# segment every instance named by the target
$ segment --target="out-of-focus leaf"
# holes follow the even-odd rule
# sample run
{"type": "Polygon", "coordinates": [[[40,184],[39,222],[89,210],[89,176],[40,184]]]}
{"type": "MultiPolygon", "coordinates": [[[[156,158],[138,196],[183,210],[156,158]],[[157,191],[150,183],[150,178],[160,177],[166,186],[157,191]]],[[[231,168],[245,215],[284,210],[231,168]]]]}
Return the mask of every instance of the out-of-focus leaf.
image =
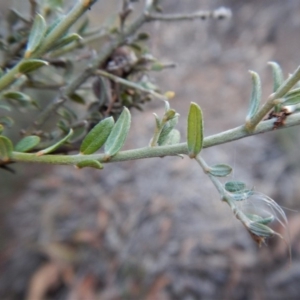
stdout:
{"type": "Polygon", "coordinates": [[[36,136],[26,136],[17,143],[15,147],[15,151],[20,152],[26,152],[32,149],[38,145],[40,141],[40,137],[36,136]]]}
{"type": "Polygon", "coordinates": [[[72,33],[65,36],[56,42],[50,49],[50,51],[56,50],[64,47],[73,42],[75,42],[81,39],[82,39],[82,37],[76,33],[72,33]]]}
{"type": "Polygon", "coordinates": [[[225,183],[225,188],[228,192],[235,193],[243,191],[246,189],[246,184],[244,182],[238,181],[229,181],[225,183]]]}
{"type": "Polygon", "coordinates": [[[212,176],[219,177],[223,177],[227,176],[232,172],[232,168],[228,165],[224,164],[218,164],[209,168],[208,173],[212,175],[212,176]]]}
{"type": "Polygon", "coordinates": [[[76,167],[80,169],[82,168],[89,167],[99,169],[103,169],[103,166],[99,161],[95,160],[86,160],[82,162],[81,162],[76,165],[76,167]]]}
{"type": "Polygon", "coordinates": [[[31,103],[32,101],[31,97],[24,93],[16,91],[8,91],[2,94],[3,98],[13,100],[20,102],[22,102],[31,103]]]}
{"type": "Polygon", "coordinates": [[[284,98],[284,102],[280,104],[283,106],[295,105],[300,103],[300,88],[296,88],[298,89],[295,89],[286,94],[284,98]]]}
{"type": "Polygon", "coordinates": [[[19,66],[19,73],[26,74],[34,71],[44,66],[46,66],[50,64],[46,61],[38,59],[28,59],[21,62],[21,64],[19,66]]]}
{"type": "Polygon", "coordinates": [[[68,107],[61,107],[57,110],[57,114],[59,115],[68,122],[71,123],[75,120],[77,120],[77,116],[75,112],[68,107]]]}
{"type": "Polygon", "coordinates": [[[29,58],[34,51],[38,48],[44,38],[47,28],[46,22],[43,16],[39,14],[36,14],[29,36],[26,50],[25,55],[26,58],[29,58]]]}
{"type": "Polygon", "coordinates": [[[9,161],[10,158],[13,150],[13,146],[12,142],[8,138],[4,136],[0,136],[0,160],[4,161],[9,161]]]}
{"type": "Polygon", "coordinates": [[[76,93],[74,93],[70,95],[69,98],[73,101],[79,104],[85,105],[83,104],[85,104],[85,100],[80,95],[76,93]]]}
{"type": "Polygon", "coordinates": [[[14,123],[14,121],[11,117],[5,116],[4,117],[0,117],[0,124],[1,124],[6,127],[12,127],[14,123]]]}

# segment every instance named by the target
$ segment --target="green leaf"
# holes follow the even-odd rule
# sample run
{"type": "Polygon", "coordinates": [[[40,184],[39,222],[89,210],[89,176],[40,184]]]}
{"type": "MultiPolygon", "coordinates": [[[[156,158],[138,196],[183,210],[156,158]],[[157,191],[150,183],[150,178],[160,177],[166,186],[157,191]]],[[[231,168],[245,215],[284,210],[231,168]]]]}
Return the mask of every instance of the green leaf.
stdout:
{"type": "Polygon", "coordinates": [[[180,141],[180,132],[176,129],[172,129],[170,133],[163,139],[162,138],[159,144],[161,146],[171,145],[178,144],[180,141]]]}
{"type": "Polygon", "coordinates": [[[4,136],[0,136],[0,161],[5,161],[3,162],[9,161],[10,158],[13,150],[13,145],[11,141],[6,137],[4,136]]]}
{"type": "Polygon", "coordinates": [[[247,227],[254,235],[261,237],[265,237],[265,238],[273,236],[275,232],[270,228],[267,226],[260,223],[255,222],[251,222],[247,227]]]}
{"type": "Polygon", "coordinates": [[[232,191],[231,197],[234,199],[232,200],[238,201],[242,201],[247,199],[254,193],[253,190],[245,189],[244,190],[233,192],[232,191]]]}
{"type": "Polygon", "coordinates": [[[218,164],[209,168],[208,173],[212,175],[212,176],[219,177],[223,177],[227,176],[232,172],[232,168],[228,165],[224,164],[218,164]]]}
{"type": "Polygon", "coordinates": [[[76,33],[72,33],[65,36],[59,40],[51,47],[50,51],[59,49],[65,46],[66,46],[71,43],[82,39],[82,37],[76,33]]]}
{"type": "Polygon", "coordinates": [[[103,166],[99,161],[95,160],[86,160],[82,162],[81,162],[76,165],[76,167],[80,169],[82,168],[89,167],[99,169],[103,169],[103,166]]]}
{"type": "Polygon", "coordinates": [[[284,102],[280,104],[282,105],[280,106],[286,106],[299,104],[300,102],[300,88],[296,88],[298,89],[295,89],[286,94],[286,96],[284,98],[284,102]]]}
{"type": "Polygon", "coordinates": [[[149,34],[145,32],[142,32],[137,35],[137,40],[142,41],[148,40],[150,36],[149,35],[149,34]]]}
{"type": "Polygon", "coordinates": [[[76,93],[74,93],[69,96],[69,97],[73,102],[84,105],[85,104],[85,100],[80,95],[76,93]]]}
{"type": "Polygon", "coordinates": [[[15,151],[20,152],[26,152],[32,149],[39,144],[40,140],[40,137],[36,136],[26,136],[17,143],[15,147],[15,151]]]}
{"type": "Polygon", "coordinates": [[[79,26],[77,30],[78,34],[81,35],[85,33],[89,25],[89,19],[87,18],[85,18],[81,24],[79,26]]]}
{"type": "Polygon", "coordinates": [[[225,188],[228,192],[235,193],[243,191],[246,189],[246,184],[244,182],[238,181],[229,181],[225,183],[225,188]]]}
{"type": "Polygon", "coordinates": [[[72,136],[69,140],[70,143],[74,143],[75,142],[80,141],[86,136],[87,132],[87,122],[80,124],[80,126],[77,125],[73,127],[72,128],[74,132],[72,136]]]}
{"type": "Polygon", "coordinates": [[[42,156],[42,155],[50,153],[56,150],[57,149],[66,142],[67,142],[69,138],[73,135],[73,131],[71,128],[70,130],[67,136],[66,136],[62,139],[53,145],[36,153],[37,156],[42,156]]]}
{"type": "Polygon", "coordinates": [[[4,125],[6,127],[12,127],[14,123],[14,121],[11,117],[5,116],[3,117],[1,117],[0,120],[0,124],[4,125]]]}
{"type": "Polygon", "coordinates": [[[63,7],[63,2],[65,1],[61,0],[47,0],[47,3],[50,7],[55,9],[59,9],[63,7]]]}
{"type": "Polygon", "coordinates": [[[46,66],[50,64],[46,61],[38,59],[28,59],[20,63],[19,70],[20,73],[25,74],[29,73],[38,69],[42,67],[42,66],[46,66]]]}
{"type": "Polygon", "coordinates": [[[177,115],[166,123],[163,127],[163,129],[162,129],[158,139],[158,145],[163,145],[165,140],[166,140],[168,136],[173,129],[176,125],[178,121],[178,115],[177,115]]]}
{"type": "Polygon", "coordinates": [[[9,106],[5,105],[0,105],[0,109],[5,109],[3,110],[11,111],[11,108],[9,106]]]}
{"type": "Polygon", "coordinates": [[[269,62],[268,64],[270,65],[272,69],[273,79],[273,92],[276,92],[280,86],[281,86],[284,81],[284,78],[282,70],[279,64],[275,62],[269,62]]]}
{"type": "Polygon", "coordinates": [[[59,115],[68,122],[71,123],[76,120],[78,119],[76,118],[78,118],[76,114],[73,110],[68,107],[61,107],[57,110],[57,114],[59,115]]]}
{"type": "Polygon", "coordinates": [[[100,149],[107,139],[111,132],[114,126],[114,121],[112,117],[110,117],[103,120],[96,125],[87,135],[84,139],[80,147],[80,150],[81,154],[91,154],[95,152],[100,149]]]}
{"type": "Polygon", "coordinates": [[[36,14],[29,36],[26,50],[25,54],[25,58],[29,58],[34,51],[38,48],[44,38],[47,29],[47,25],[45,20],[42,15],[38,14],[36,14]]]}
{"type": "Polygon", "coordinates": [[[22,102],[31,102],[31,98],[26,94],[21,92],[13,91],[9,91],[2,94],[3,98],[10,99],[22,102]]]}
{"type": "Polygon", "coordinates": [[[1,135],[4,129],[4,127],[1,123],[0,126],[0,133],[1,135]]]}
{"type": "Polygon", "coordinates": [[[272,215],[271,215],[268,217],[264,218],[258,215],[254,214],[245,214],[251,221],[266,225],[272,222],[273,220],[274,222],[275,217],[272,215]]]}
{"type": "Polygon", "coordinates": [[[114,126],[105,144],[105,153],[109,156],[113,156],[119,152],[123,146],[127,137],[130,127],[131,120],[131,116],[129,110],[125,106],[122,112],[114,126]]]}
{"type": "Polygon", "coordinates": [[[202,149],[203,145],[203,120],[201,108],[195,103],[192,102],[190,106],[189,115],[188,113],[187,135],[187,141],[188,153],[190,158],[194,158],[199,154],[202,149]]]}
{"type": "Polygon", "coordinates": [[[249,110],[247,115],[246,120],[250,120],[257,112],[258,111],[261,99],[261,83],[259,75],[255,72],[251,71],[249,71],[251,75],[252,79],[252,91],[251,95],[250,102],[249,110]]]}

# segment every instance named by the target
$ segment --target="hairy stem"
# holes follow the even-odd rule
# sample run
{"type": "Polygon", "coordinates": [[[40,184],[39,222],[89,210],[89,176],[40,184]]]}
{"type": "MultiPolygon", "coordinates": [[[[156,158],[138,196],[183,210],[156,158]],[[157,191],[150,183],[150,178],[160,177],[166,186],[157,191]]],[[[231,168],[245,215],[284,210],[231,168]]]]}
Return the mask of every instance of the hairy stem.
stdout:
{"type": "MultiPolygon", "coordinates": [[[[120,152],[110,159],[109,162],[117,162],[147,158],[156,157],[172,156],[182,154],[188,154],[187,143],[181,143],[176,145],[153,147],[147,147],[120,152]]],[[[89,160],[97,160],[104,163],[107,162],[105,154],[79,155],[51,155],[37,156],[34,154],[26,153],[12,152],[11,161],[44,163],[63,165],[76,165],[77,163],[89,160]]],[[[249,133],[244,126],[240,126],[205,138],[203,144],[204,148],[206,148],[236,140],[261,133],[272,131],[274,125],[272,120],[267,120],[259,124],[253,132],[249,133]]],[[[298,125],[300,124],[300,113],[296,113],[288,117],[284,126],[279,128],[285,128],[298,125]]]]}

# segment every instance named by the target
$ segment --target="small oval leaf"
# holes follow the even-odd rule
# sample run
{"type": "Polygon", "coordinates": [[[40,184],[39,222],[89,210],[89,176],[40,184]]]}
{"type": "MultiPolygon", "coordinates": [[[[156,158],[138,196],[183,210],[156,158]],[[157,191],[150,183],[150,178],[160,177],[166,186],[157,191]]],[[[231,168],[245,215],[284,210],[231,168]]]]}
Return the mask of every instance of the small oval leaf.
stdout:
{"type": "Polygon", "coordinates": [[[71,43],[82,39],[82,38],[79,34],[75,33],[72,33],[65,36],[59,40],[51,47],[50,51],[59,49],[65,46],[66,46],[71,43]]]}
{"type": "Polygon", "coordinates": [[[284,102],[280,104],[283,106],[295,105],[300,103],[300,88],[296,88],[298,89],[295,89],[286,94],[286,96],[284,98],[284,102]]]}
{"type": "Polygon", "coordinates": [[[40,140],[40,137],[36,136],[26,136],[17,143],[15,147],[15,151],[20,152],[26,152],[32,149],[39,144],[40,140]]]}
{"type": "Polygon", "coordinates": [[[69,96],[70,100],[71,100],[76,103],[84,105],[85,104],[85,100],[80,95],[76,93],[74,93],[69,96]]]}
{"type": "Polygon", "coordinates": [[[99,169],[103,169],[103,166],[99,161],[95,160],[86,160],[84,161],[77,164],[76,163],[76,167],[80,169],[82,168],[89,167],[99,169]]]}
{"type": "Polygon", "coordinates": [[[56,150],[57,149],[69,139],[73,134],[73,130],[71,128],[70,130],[67,136],[66,136],[62,139],[53,145],[36,153],[37,156],[42,156],[42,155],[50,153],[56,150]]]}
{"type": "Polygon", "coordinates": [[[212,176],[219,177],[223,177],[227,176],[232,172],[232,168],[228,165],[224,164],[218,164],[209,168],[208,173],[212,175],[212,176]]]}
{"type": "Polygon", "coordinates": [[[273,92],[276,92],[280,86],[281,86],[284,81],[284,78],[282,70],[279,64],[275,62],[269,62],[268,64],[270,65],[272,69],[273,79],[273,92]]]}
{"type": "Polygon", "coordinates": [[[246,189],[244,190],[233,192],[232,191],[231,198],[232,198],[236,201],[243,201],[249,198],[254,193],[253,190],[246,189]]]}
{"type": "Polygon", "coordinates": [[[80,150],[81,154],[91,154],[95,152],[100,149],[107,139],[110,134],[112,130],[114,125],[114,121],[112,117],[110,117],[105,119],[100,122],[87,134],[82,143],[80,147],[80,150]]]}
{"type": "Polygon", "coordinates": [[[29,36],[26,50],[25,54],[25,58],[29,58],[34,51],[38,48],[44,38],[47,28],[46,22],[42,15],[38,14],[36,14],[29,36]]]}
{"type": "Polygon", "coordinates": [[[5,161],[3,162],[9,161],[10,158],[13,150],[13,146],[12,142],[8,138],[4,136],[0,136],[0,161],[5,161]]]}
{"type": "Polygon", "coordinates": [[[31,97],[24,93],[16,91],[9,91],[2,94],[3,98],[14,100],[22,102],[31,102],[31,97]]]}
{"type": "Polygon", "coordinates": [[[256,113],[258,111],[261,99],[261,83],[259,75],[255,72],[251,71],[249,71],[251,75],[252,79],[252,91],[251,95],[250,102],[249,110],[247,115],[246,120],[250,120],[256,113]]]}
{"type": "Polygon", "coordinates": [[[11,117],[5,116],[3,117],[1,117],[0,120],[0,124],[5,126],[6,127],[12,127],[14,123],[14,121],[11,117]]]}
{"type": "Polygon", "coordinates": [[[127,107],[124,107],[123,111],[122,112],[114,126],[105,144],[105,153],[109,156],[113,156],[119,152],[123,146],[127,137],[130,128],[131,120],[131,116],[129,111],[127,107]]]}
{"type": "Polygon", "coordinates": [[[199,154],[202,149],[203,145],[203,122],[202,111],[201,109],[196,103],[192,102],[190,106],[189,115],[188,113],[187,135],[187,141],[188,153],[190,158],[194,158],[199,154]]]}
{"type": "Polygon", "coordinates": [[[172,129],[172,131],[162,140],[161,141],[159,145],[161,146],[172,145],[176,144],[180,142],[180,132],[176,129],[172,129]]]}
{"type": "Polygon", "coordinates": [[[225,183],[225,188],[228,192],[235,193],[243,191],[246,189],[246,184],[244,182],[238,181],[229,181],[225,183]]]}
{"type": "Polygon", "coordinates": [[[46,61],[38,59],[27,59],[20,63],[19,68],[19,73],[26,74],[36,70],[42,67],[43,66],[49,65],[50,64],[46,61]]]}
{"type": "Polygon", "coordinates": [[[270,223],[275,220],[275,217],[272,215],[271,215],[268,217],[264,218],[258,215],[254,214],[246,214],[246,215],[251,221],[266,225],[270,223]]]}

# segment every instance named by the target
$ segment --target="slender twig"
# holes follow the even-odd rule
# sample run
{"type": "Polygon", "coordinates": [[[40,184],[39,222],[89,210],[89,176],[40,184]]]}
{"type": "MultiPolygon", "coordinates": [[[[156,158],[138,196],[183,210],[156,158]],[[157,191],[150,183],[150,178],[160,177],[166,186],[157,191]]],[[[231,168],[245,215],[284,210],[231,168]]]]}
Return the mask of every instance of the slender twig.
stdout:
{"type": "Polygon", "coordinates": [[[231,11],[226,8],[222,7],[213,11],[209,10],[202,10],[194,13],[180,14],[164,14],[150,13],[146,14],[147,16],[147,21],[168,21],[166,22],[173,21],[180,21],[193,20],[198,19],[205,20],[209,18],[222,19],[231,17],[231,11]]]}
{"type": "Polygon", "coordinates": [[[167,97],[152,90],[150,90],[141,86],[140,84],[132,82],[114,75],[105,71],[101,70],[97,70],[95,73],[95,75],[103,76],[113,81],[137,90],[139,90],[143,92],[151,95],[159,99],[166,101],[168,100],[167,97]]]}
{"type": "MultiPolygon", "coordinates": [[[[188,154],[187,143],[174,144],[176,145],[153,147],[148,147],[124,151],[122,151],[117,154],[108,161],[106,161],[106,154],[78,155],[45,155],[39,157],[33,154],[13,152],[11,159],[13,161],[42,163],[64,165],[74,165],[89,160],[97,160],[101,162],[116,162],[141,159],[146,158],[157,157],[172,156],[180,154],[188,154]]],[[[267,120],[258,124],[258,125],[254,131],[250,133],[245,130],[244,126],[240,126],[218,134],[210,136],[204,139],[203,144],[204,148],[210,147],[261,133],[273,130],[274,122],[273,120],[267,120]]],[[[285,128],[293,126],[300,125],[300,113],[296,113],[288,117],[284,126],[279,128],[285,128]]]]}

